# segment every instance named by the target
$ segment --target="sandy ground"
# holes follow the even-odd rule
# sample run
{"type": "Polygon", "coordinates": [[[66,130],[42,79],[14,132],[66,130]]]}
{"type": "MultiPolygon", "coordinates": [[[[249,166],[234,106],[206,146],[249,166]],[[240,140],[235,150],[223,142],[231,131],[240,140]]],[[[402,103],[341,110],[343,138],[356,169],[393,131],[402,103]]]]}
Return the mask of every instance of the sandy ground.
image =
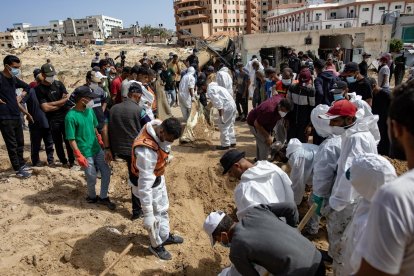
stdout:
{"type": "MultiPolygon", "coordinates": [[[[221,175],[219,160],[222,153],[214,150],[214,146],[218,144],[218,131],[213,136],[212,143],[194,146],[173,144],[174,159],[167,169],[166,178],[170,202],[170,223],[172,232],[182,235],[185,240],[184,244],[168,246],[168,250],[173,254],[173,260],[167,262],[159,260],[148,252],[147,246],[149,242],[141,220],[131,222],[129,218],[131,210],[129,188],[126,182],[127,172],[126,165],[123,161],[112,162],[113,171],[110,188],[110,197],[117,205],[117,209],[112,212],[103,207],[85,203],[86,189],[83,172],[70,170],[65,168],[35,168],[31,179],[23,180],[15,178],[11,169],[3,139],[0,138],[0,242],[0,275],[96,275],[103,271],[120,253],[132,241],[135,247],[111,271],[110,275],[216,275],[223,268],[229,264],[228,250],[219,246],[211,248],[208,238],[202,230],[202,223],[209,212],[220,209],[234,214],[233,190],[237,183],[221,175]]],[[[113,58],[122,50],[127,50],[127,65],[133,65],[146,51],[151,56],[157,55],[166,58],[171,51],[186,56],[184,50],[165,47],[137,46],[106,46],[86,49],[87,53],[84,57],[80,54],[80,49],[59,48],[58,51],[34,50],[26,50],[22,55],[24,79],[28,82],[32,79],[31,72],[36,67],[40,67],[49,57],[60,74],[69,91],[82,81],[96,49],[100,49],[102,54],[107,50],[113,58]]],[[[237,123],[236,129],[239,149],[245,151],[248,159],[253,159],[255,151],[254,139],[245,123],[237,123]]],[[[325,226],[323,224],[320,233],[312,239],[318,248],[327,249],[325,226]]],[[[25,130],[25,157],[29,159],[29,133],[25,130]]],[[[177,117],[182,117],[179,109],[174,107],[173,112],[177,117]]],[[[304,205],[300,210],[302,215],[307,211],[304,205]]],[[[45,161],[45,155],[43,151],[41,156],[45,161]]]]}

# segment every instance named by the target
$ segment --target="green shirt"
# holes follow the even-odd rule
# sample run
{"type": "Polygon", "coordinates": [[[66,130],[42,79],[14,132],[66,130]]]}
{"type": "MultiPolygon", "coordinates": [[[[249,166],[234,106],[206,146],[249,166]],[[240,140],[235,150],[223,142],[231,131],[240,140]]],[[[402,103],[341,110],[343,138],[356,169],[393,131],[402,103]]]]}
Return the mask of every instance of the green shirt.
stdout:
{"type": "Polygon", "coordinates": [[[101,149],[97,139],[95,129],[98,125],[98,122],[93,110],[94,109],[87,109],[84,111],[80,111],[73,109],[66,114],[65,121],[66,140],[75,140],[80,151],[86,158],[91,157],[97,154],[101,149]]]}

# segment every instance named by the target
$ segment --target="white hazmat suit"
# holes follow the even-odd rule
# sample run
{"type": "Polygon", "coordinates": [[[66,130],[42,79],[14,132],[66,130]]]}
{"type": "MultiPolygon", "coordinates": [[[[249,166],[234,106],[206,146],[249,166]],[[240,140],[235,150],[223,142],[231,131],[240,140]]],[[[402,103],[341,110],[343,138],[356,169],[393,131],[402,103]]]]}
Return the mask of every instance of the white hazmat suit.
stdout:
{"type": "Polygon", "coordinates": [[[233,96],[233,83],[231,75],[231,73],[227,67],[223,67],[217,72],[216,77],[216,81],[218,85],[226,89],[231,96],[233,96]]]}
{"type": "MultiPolygon", "coordinates": [[[[148,230],[152,247],[157,247],[167,240],[170,232],[168,211],[169,207],[169,202],[164,175],[160,176],[158,186],[153,188],[156,178],[154,171],[157,162],[158,156],[157,152],[148,147],[139,146],[135,148],[136,166],[139,169],[138,186],[132,186],[132,191],[135,196],[139,198],[141,203],[144,214],[153,215],[155,219],[155,226],[148,230]]],[[[159,146],[166,152],[170,152],[170,145],[164,142],[161,142],[157,136],[153,127],[162,123],[160,120],[154,120],[146,124],[146,128],[148,132],[154,139],[159,146]]]]}
{"type": "Polygon", "coordinates": [[[292,189],[294,194],[294,198],[296,205],[299,205],[302,201],[305,191],[306,185],[312,185],[313,165],[314,158],[317,151],[319,147],[313,144],[301,143],[298,139],[294,138],[289,141],[286,151],[286,157],[290,159],[288,162],[291,168],[290,178],[292,182],[292,189]]]}
{"type": "Polygon", "coordinates": [[[193,93],[196,93],[194,92],[195,86],[195,78],[194,76],[195,70],[192,66],[187,69],[187,72],[182,78],[180,82],[179,89],[179,101],[184,120],[187,121],[191,113],[192,101],[192,97],[189,89],[193,89],[193,93]]]}
{"type": "Polygon", "coordinates": [[[293,192],[291,186],[292,183],[287,174],[280,168],[274,164],[267,161],[258,161],[255,166],[247,170],[242,174],[241,179],[234,192],[235,201],[237,209],[237,216],[240,221],[251,207],[261,204],[267,204],[283,202],[294,202],[293,192]]]}
{"type": "Polygon", "coordinates": [[[142,89],[143,92],[140,100],[139,105],[140,106],[143,108],[150,119],[154,121],[155,117],[152,110],[152,105],[155,99],[153,94],[150,93],[145,87],[142,83],[134,80],[133,80],[128,83],[136,83],[140,85],[142,89]]]}
{"type": "Polygon", "coordinates": [[[220,132],[220,138],[221,146],[226,147],[236,144],[236,140],[234,126],[235,121],[237,113],[236,106],[235,102],[232,96],[228,93],[227,89],[220,86],[215,82],[213,82],[208,85],[207,91],[207,95],[210,99],[213,106],[215,108],[222,111],[222,116],[219,117],[219,121],[218,125],[220,132]]]}
{"type": "Polygon", "coordinates": [[[371,200],[378,189],[383,185],[394,181],[397,177],[395,169],[387,159],[377,154],[370,153],[355,158],[349,170],[349,175],[352,185],[362,198],[357,205],[354,215],[345,232],[346,242],[344,258],[345,259],[344,270],[339,274],[346,275],[355,274],[359,269],[362,258],[362,252],[364,252],[363,244],[361,239],[367,224],[371,200]]]}

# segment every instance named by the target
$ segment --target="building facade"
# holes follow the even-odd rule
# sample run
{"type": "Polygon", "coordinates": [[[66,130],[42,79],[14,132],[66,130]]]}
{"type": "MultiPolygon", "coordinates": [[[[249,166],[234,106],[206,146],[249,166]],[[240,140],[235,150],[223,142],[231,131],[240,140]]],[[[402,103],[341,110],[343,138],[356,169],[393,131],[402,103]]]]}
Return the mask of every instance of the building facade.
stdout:
{"type": "Polygon", "coordinates": [[[64,43],[69,44],[81,44],[90,43],[95,41],[104,39],[103,23],[101,19],[96,17],[92,17],[88,16],[89,17],[79,19],[75,19],[69,18],[63,21],[64,33],[63,39],[64,43]]]}
{"type": "Polygon", "coordinates": [[[137,37],[141,36],[141,29],[139,25],[135,25],[135,24],[128,28],[122,28],[118,27],[112,28],[111,34],[112,33],[111,37],[115,39],[130,38],[137,37]]]}
{"type": "Polygon", "coordinates": [[[123,21],[120,19],[115,18],[103,15],[93,15],[95,16],[90,16],[99,19],[102,23],[102,28],[104,35],[105,38],[112,37],[112,29],[115,28],[123,28],[123,21]]]}
{"type": "Polygon", "coordinates": [[[294,32],[299,31],[344,28],[351,28],[377,24],[381,24],[381,19],[383,14],[391,12],[398,12],[402,14],[413,14],[414,10],[414,2],[410,0],[403,1],[387,0],[377,1],[379,0],[342,0],[332,3],[328,2],[305,5],[301,8],[277,8],[269,12],[267,18],[268,32],[294,32]]]}
{"type": "Polygon", "coordinates": [[[11,30],[13,31],[5,32],[0,32],[0,48],[3,49],[8,49],[19,48],[28,46],[28,39],[27,35],[24,31],[18,30],[11,30]]]}
{"type": "Polygon", "coordinates": [[[260,4],[261,0],[174,0],[175,22],[178,38],[183,45],[194,45],[194,37],[205,39],[212,35],[219,34],[228,35],[232,37],[244,34],[251,34],[261,32],[261,21],[260,4]],[[191,35],[181,33],[183,30],[191,34],[191,35]]]}
{"type": "Polygon", "coordinates": [[[50,20],[49,25],[41,26],[33,26],[28,23],[17,23],[13,24],[13,29],[21,30],[27,33],[28,41],[29,45],[32,45],[40,43],[47,43],[51,44],[58,43],[62,43],[63,35],[64,31],[63,24],[63,20],[50,20]]]}

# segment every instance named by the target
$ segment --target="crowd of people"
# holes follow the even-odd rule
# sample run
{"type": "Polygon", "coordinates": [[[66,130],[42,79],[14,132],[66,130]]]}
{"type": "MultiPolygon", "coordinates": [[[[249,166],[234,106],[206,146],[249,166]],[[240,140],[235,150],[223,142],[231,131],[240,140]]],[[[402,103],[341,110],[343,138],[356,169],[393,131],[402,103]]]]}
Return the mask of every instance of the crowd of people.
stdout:
{"type": "Polygon", "coordinates": [[[220,143],[215,150],[225,151],[220,160],[224,173],[240,180],[234,192],[238,221],[221,211],[212,212],[205,220],[204,228],[213,246],[217,242],[230,249],[231,267],[224,269],[219,275],[325,275],[325,261],[332,262],[335,275],[408,275],[414,271],[413,263],[414,233],[413,169],[414,131],[411,113],[414,107],[414,81],[408,81],[391,90],[390,55],[381,55],[378,79],[369,78],[364,64],[370,56],[364,52],[362,64],[350,62],[339,68],[337,59],[341,54],[340,49],[323,60],[307,53],[289,50],[278,71],[265,58],[260,62],[256,55],[244,65],[239,57],[234,65],[223,59],[207,64],[199,64],[198,51],[194,50],[184,61],[172,52],[166,60],[145,55],[131,67],[125,66],[126,52],[121,53],[114,61],[106,52],[104,58],[97,52],[86,75],[84,84],[69,93],[63,83],[56,79],[57,72],[50,61],[33,71],[34,82],[27,84],[20,79],[21,60],[16,56],[8,55],[3,59],[4,69],[0,75],[0,128],[15,175],[22,179],[31,177],[31,167],[40,166],[82,167],[85,173],[87,203],[104,205],[112,211],[117,208],[107,195],[111,179],[111,162],[118,158],[127,162],[128,183],[131,188],[132,220],[142,218],[150,240],[149,250],[160,259],[169,260],[173,257],[164,246],[183,243],[183,238],[170,232],[168,212],[169,205],[165,172],[167,165],[172,159],[171,144],[183,134],[182,122],[171,115],[171,108],[180,107],[184,123],[190,118],[196,103],[218,111],[217,122],[220,133],[220,143]],[[304,229],[310,235],[318,234],[321,217],[326,218],[329,246],[328,252],[320,251],[296,229],[299,218],[297,206],[305,199],[306,186],[311,186],[308,206],[316,206],[316,210],[304,229]],[[256,144],[255,160],[251,163],[237,147],[236,121],[248,127],[256,144]],[[410,172],[398,178],[392,165],[380,155],[407,160],[410,172]],[[29,123],[31,166],[24,159],[23,114],[29,123]],[[291,169],[289,176],[272,161],[288,163],[291,169]],[[42,140],[47,157],[46,162],[41,161],[39,156],[42,140]],[[98,177],[101,182],[101,189],[98,195],[95,188],[98,177]],[[168,118],[162,121],[160,112],[165,112],[168,118]],[[54,149],[59,160],[55,162],[54,149]],[[114,63],[120,57],[122,63],[114,63]]]}

